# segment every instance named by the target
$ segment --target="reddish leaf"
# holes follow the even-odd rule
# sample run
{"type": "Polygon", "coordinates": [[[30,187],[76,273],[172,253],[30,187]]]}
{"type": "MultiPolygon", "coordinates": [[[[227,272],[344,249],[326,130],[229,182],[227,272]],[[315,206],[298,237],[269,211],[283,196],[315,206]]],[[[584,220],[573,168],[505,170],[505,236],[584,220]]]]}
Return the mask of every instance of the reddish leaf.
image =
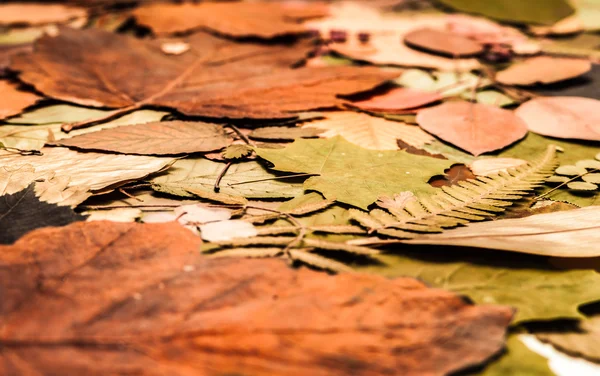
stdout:
{"type": "Polygon", "coordinates": [[[337,105],[341,101],[335,96],[367,90],[380,83],[397,75],[374,67],[345,67],[289,69],[289,65],[303,57],[308,49],[297,46],[272,46],[252,44],[239,44],[202,33],[194,34],[189,40],[191,50],[179,56],[165,55],[160,49],[161,41],[139,40],[94,29],[79,31],[64,29],[57,38],[43,37],[36,44],[34,53],[17,57],[10,68],[21,71],[20,78],[51,97],[85,105],[121,108],[107,118],[129,112],[144,106],[154,105],[174,108],[188,115],[239,118],[295,118],[290,112],[337,105]]]}
{"type": "Polygon", "coordinates": [[[0,80],[0,119],[16,115],[26,108],[36,103],[40,98],[36,95],[31,93],[18,90],[15,84],[5,81],[0,80]]]}
{"type": "Polygon", "coordinates": [[[404,36],[404,41],[407,45],[444,55],[453,56],[471,56],[479,54],[484,50],[482,45],[470,39],[457,34],[427,28],[423,28],[412,31],[404,36]]]}
{"type": "Polygon", "coordinates": [[[496,80],[501,83],[509,85],[532,85],[538,83],[542,83],[547,84],[565,80],[579,76],[588,72],[591,68],[591,63],[587,60],[567,58],[560,58],[544,56],[529,59],[511,66],[507,69],[497,73],[496,80]]]}
{"type": "Polygon", "coordinates": [[[438,137],[463,149],[474,155],[479,155],[483,153],[503,148],[524,137],[528,131],[525,123],[511,111],[498,108],[494,106],[476,103],[462,102],[448,102],[437,106],[420,111],[417,116],[417,122],[422,128],[438,137]]]}
{"type": "Polygon", "coordinates": [[[32,51],[32,44],[28,43],[22,43],[24,44],[6,45],[0,45],[0,76],[4,75],[5,71],[8,67],[10,63],[10,58],[14,55],[21,53],[28,52],[32,51]]]}
{"type": "Polygon", "coordinates": [[[272,38],[280,35],[305,33],[306,29],[300,25],[299,21],[328,15],[328,8],[323,4],[283,4],[272,2],[204,2],[200,4],[150,4],[137,9],[132,13],[140,24],[148,26],[157,34],[170,34],[183,32],[201,28],[236,37],[247,37],[252,36],[266,38],[272,38]]]}
{"type": "Polygon", "coordinates": [[[417,108],[444,99],[441,94],[434,92],[428,92],[407,88],[397,88],[386,93],[363,101],[351,103],[353,106],[365,110],[371,111],[392,113],[397,112],[406,113],[404,110],[417,108]]]}
{"type": "Polygon", "coordinates": [[[465,180],[477,178],[469,168],[463,164],[457,164],[452,166],[448,169],[444,171],[445,175],[441,175],[432,177],[429,182],[430,185],[440,188],[444,186],[451,186],[465,180]]]}
{"type": "Polygon", "coordinates": [[[230,140],[221,126],[214,124],[200,122],[167,121],[125,126],[97,131],[58,141],[54,144],[82,149],[110,151],[128,154],[155,155],[169,155],[211,151],[221,149],[228,145],[230,140]]]}
{"type": "Polygon", "coordinates": [[[353,273],[332,276],[305,269],[296,271],[278,260],[205,259],[198,251],[200,239],[176,223],[152,224],[89,222],[61,228],[42,229],[28,234],[13,246],[0,247],[0,289],[3,299],[0,311],[1,331],[0,373],[5,375],[74,374],[114,375],[127,374],[178,376],[240,374],[260,376],[267,375],[445,375],[485,361],[502,348],[505,332],[513,314],[510,308],[490,305],[472,306],[455,294],[428,287],[411,278],[387,279],[379,276],[353,273]]]}
{"type": "Polygon", "coordinates": [[[579,97],[560,97],[538,97],[523,104],[515,111],[517,116],[524,120],[530,131],[543,135],[560,138],[569,138],[600,141],[600,101],[595,99],[579,97]]]}

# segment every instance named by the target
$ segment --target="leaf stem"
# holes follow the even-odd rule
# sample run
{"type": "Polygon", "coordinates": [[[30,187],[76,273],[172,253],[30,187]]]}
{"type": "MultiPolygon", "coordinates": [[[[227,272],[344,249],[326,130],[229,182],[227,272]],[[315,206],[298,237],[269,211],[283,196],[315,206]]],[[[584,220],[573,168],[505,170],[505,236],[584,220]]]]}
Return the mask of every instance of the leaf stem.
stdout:
{"type": "Polygon", "coordinates": [[[544,197],[560,188],[565,185],[569,183],[590,173],[596,172],[600,170],[596,168],[579,175],[572,178],[565,182],[564,182],[550,190],[541,195],[538,196],[533,199],[536,200],[536,201],[544,197]]]}
{"type": "Polygon", "coordinates": [[[67,133],[75,129],[81,129],[91,127],[91,126],[118,118],[128,114],[140,108],[143,104],[141,102],[132,105],[115,110],[111,111],[105,115],[101,117],[86,120],[78,122],[66,123],[61,126],[62,131],[67,133]]]}
{"type": "Polygon", "coordinates": [[[312,173],[303,173],[299,174],[295,174],[277,177],[258,179],[228,184],[229,186],[233,186],[238,185],[251,183],[265,181],[282,179],[298,177],[317,176],[321,175],[320,174],[312,173]]]}
{"type": "Polygon", "coordinates": [[[233,161],[230,161],[225,165],[218,175],[214,184],[213,190],[217,193],[220,191],[220,183],[222,179],[225,175],[228,170],[233,163],[233,161]]]}

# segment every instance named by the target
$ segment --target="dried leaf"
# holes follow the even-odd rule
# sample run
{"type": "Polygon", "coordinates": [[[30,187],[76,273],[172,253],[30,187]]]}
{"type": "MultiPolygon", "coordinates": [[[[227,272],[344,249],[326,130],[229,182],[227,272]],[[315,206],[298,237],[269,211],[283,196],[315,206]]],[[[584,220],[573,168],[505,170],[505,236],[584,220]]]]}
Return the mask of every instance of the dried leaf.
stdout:
{"type": "Polygon", "coordinates": [[[514,113],[525,122],[530,131],[547,136],[561,138],[569,138],[600,141],[600,114],[598,111],[600,101],[595,99],[579,97],[541,97],[535,98],[521,105],[514,113]]]}
{"type": "Polygon", "coordinates": [[[406,241],[415,244],[437,244],[479,247],[557,257],[591,257],[600,256],[598,245],[600,241],[600,225],[600,206],[591,206],[585,208],[531,216],[522,218],[470,224],[463,228],[450,230],[438,235],[429,235],[406,241]]]}
{"type": "Polygon", "coordinates": [[[249,156],[253,151],[252,147],[246,144],[233,144],[228,146],[223,152],[222,155],[224,159],[240,159],[249,156]]]}
{"type": "Polygon", "coordinates": [[[367,100],[352,103],[352,106],[368,111],[392,113],[404,111],[408,109],[413,109],[427,105],[443,99],[443,95],[436,92],[428,92],[407,88],[396,88],[384,94],[376,96],[367,100]]]}
{"type": "Polygon", "coordinates": [[[581,59],[550,57],[551,56],[540,56],[524,60],[509,67],[509,68],[497,73],[495,78],[498,82],[509,85],[533,85],[537,83],[547,84],[565,80],[580,76],[591,70],[591,62],[581,59]]]}
{"type": "MultiPolygon", "coordinates": [[[[221,181],[219,193],[235,196],[241,196],[249,198],[289,198],[301,195],[303,191],[302,185],[296,181],[288,179],[277,179],[279,175],[272,174],[260,164],[256,162],[243,162],[232,164],[221,181]]],[[[194,195],[188,192],[193,190],[197,195],[199,191],[215,194],[214,185],[225,164],[211,161],[201,158],[188,158],[176,161],[166,174],[152,179],[152,188],[160,192],[186,197],[193,197],[194,195]]]]}
{"type": "Polygon", "coordinates": [[[575,331],[564,331],[536,333],[536,336],[543,341],[551,344],[560,350],[570,354],[588,359],[595,362],[600,362],[600,316],[593,316],[579,322],[575,331]]]}
{"type": "Polygon", "coordinates": [[[509,375],[546,376],[555,376],[548,366],[548,360],[542,356],[531,350],[520,340],[518,335],[514,334],[508,337],[506,353],[496,360],[487,365],[482,372],[473,374],[473,376],[505,376],[509,375]]]}
{"type": "Polygon", "coordinates": [[[600,300],[600,275],[593,270],[560,270],[546,264],[540,259],[529,260],[522,258],[512,260],[506,255],[486,253],[478,257],[461,254],[461,261],[456,261],[456,254],[450,255],[447,248],[438,253],[424,252],[410,256],[395,255],[377,255],[377,259],[386,264],[366,268],[365,270],[389,277],[408,276],[417,278],[433,286],[449,290],[468,297],[478,304],[501,304],[513,306],[517,311],[512,325],[530,321],[565,319],[581,319],[585,317],[579,312],[578,307],[600,300]]]}
{"type": "Polygon", "coordinates": [[[330,276],[305,269],[297,271],[289,268],[279,260],[210,260],[198,254],[199,239],[176,224],[153,225],[89,222],[63,228],[39,230],[23,238],[13,246],[0,249],[0,278],[4,292],[2,317],[3,329],[0,339],[5,344],[0,363],[0,373],[26,374],[33,366],[38,372],[68,374],[81,373],[114,374],[130,373],[179,376],[192,374],[243,373],[264,376],[283,372],[287,375],[343,375],[357,372],[376,375],[392,372],[410,376],[426,374],[440,376],[483,363],[501,350],[513,310],[497,306],[472,306],[456,295],[437,289],[430,289],[414,279],[402,278],[391,280],[382,277],[351,273],[330,276]],[[277,350],[278,357],[265,356],[277,350]]]}
{"type": "Polygon", "coordinates": [[[35,52],[14,59],[10,68],[21,72],[20,79],[35,86],[38,90],[54,98],[89,106],[119,108],[118,114],[124,114],[145,105],[152,105],[173,108],[187,115],[238,118],[295,118],[290,112],[337,105],[341,101],[335,96],[367,90],[396,75],[373,67],[352,67],[289,69],[290,65],[303,58],[308,48],[294,46],[269,46],[254,44],[239,44],[202,33],[191,35],[188,42],[192,48],[185,54],[174,57],[165,55],[160,49],[160,41],[140,40],[95,29],[76,31],[65,29],[56,38],[44,37],[37,41],[35,52]],[[110,60],[117,59],[122,62],[116,70],[99,57],[110,60]]]}
{"type": "Polygon", "coordinates": [[[76,18],[86,17],[87,13],[84,9],[58,4],[31,4],[18,3],[14,4],[4,4],[0,5],[0,25],[12,25],[16,24],[21,25],[39,25],[53,23],[63,23],[76,18]]]}
{"type": "Polygon", "coordinates": [[[528,1],[500,0],[488,0],[484,2],[467,0],[437,0],[443,4],[462,12],[480,14],[492,18],[504,21],[519,23],[529,23],[547,25],[551,25],[575,12],[567,0],[545,0],[542,6],[534,2],[528,1]]]}
{"type": "Polygon", "coordinates": [[[413,66],[446,70],[470,71],[479,67],[479,62],[475,59],[454,59],[438,56],[415,50],[407,46],[403,42],[404,35],[418,28],[426,27],[444,30],[449,19],[447,15],[441,14],[422,15],[415,17],[411,15],[395,14],[384,14],[368,6],[350,2],[342,2],[331,6],[331,15],[325,18],[305,23],[307,30],[318,30],[322,36],[329,36],[332,32],[342,30],[349,36],[344,43],[330,43],[329,48],[343,55],[360,60],[365,60],[377,64],[391,64],[405,66],[413,66]],[[364,43],[359,40],[358,35],[365,32],[369,34],[369,43],[364,43]]]}
{"type": "Polygon", "coordinates": [[[488,152],[503,148],[524,137],[527,133],[527,125],[511,111],[484,104],[463,102],[449,102],[420,111],[417,116],[417,122],[422,128],[444,140],[463,149],[476,156],[488,152]]]}
{"type": "Polygon", "coordinates": [[[484,47],[471,39],[446,31],[441,31],[428,28],[422,28],[411,31],[404,36],[404,41],[407,45],[425,50],[431,52],[454,57],[460,57],[477,55],[484,51],[484,47]]]}
{"type": "Polygon", "coordinates": [[[181,41],[175,41],[171,42],[165,42],[161,45],[161,49],[165,54],[170,55],[180,55],[186,52],[191,48],[189,44],[185,42],[181,41]]]}
{"type": "Polygon", "coordinates": [[[483,159],[479,159],[471,163],[469,166],[470,169],[474,175],[478,175],[485,176],[501,172],[506,172],[510,168],[512,168],[527,164],[526,160],[514,158],[485,158],[483,159]]]}
{"type": "Polygon", "coordinates": [[[99,210],[87,211],[82,214],[87,215],[87,221],[100,221],[123,222],[134,222],[142,216],[142,210],[135,208],[115,208],[117,209],[105,210],[99,210]]]}
{"type": "Polygon", "coordinates": [[[171,158],[164,158],[141,156],[124,155],[93,153],[93,152],[82,153],[63,148],[43,148],[41,156],[33,155],[25,156],[10,154],[2,155],[1,161],[6,164],[15,167],[28,164],[34,167],[37,174],[54,173],[56,177],[71,177],[69,187],[79,186],[88,188],[93,191],[106,190],[125,183],[141,179],[151,174],[164,170],[175,161],[171,158]]]}
{"type": "Polygon", "coordinates": [[[53,144],[79,149],[109,151],[127,154],[150,155],[170,155],[212,151],[224,148],[230,141],[222,127],[215,124],[200,122],[172,121],[167,121],[125,126],[88,133],[59,141],[53,144]]]}
{"type": "Polygon", "coordinates": [[[317,254],[303,251],[301,250],[293,249],[289,251],[293,259],[301,261],[307,264],[321,269],[328,270],[336,272],[351,272],[353,269],[341,263],[328,258],[326,258],[317,254]]]}
{"type": "Polygon", "coordinates": [[[567,184],[568,188],[573,190],[580,191],[593,191],[595,190],[599,187],[595,184],[587,182],[577,182],[573,181],[575,182],[570,182],[567,184]]]}
{"type": "Polygon", "coordinates": [[[274,169],[280,171],[317,174],[304,182],[304,189],[320,191],[326,198],[362,208],[366,208],[381,196],[409,190],[415,193],[434,193],[434,189],[426,183],[430,176],[449,166],[448,161],[414,155],[401,151],[381,151],[369,150],[350,143],[341,137],[337,136],[326,140],[314,140],[300,139],[283,149],[254,149],[258,155],[274,164],[274,169]]]}
{"type": "Polygon", "coordinates": [[[324,138],[329,138],[337,136],[341,136],[353,143],[367,149],[378,150],[398,150],[397,139],[401,140],[414,147],[420,147],[434,140],[434,138],[416,126],[406,124],[402,122],[392,121],[382,118],[376,117],[361,113],[351,112],[332,112],[326,114],[326,119],[314,121],[306,125],[325,131],[319,135],[324,138]]]}
{"type": "Polygon", "coordinates": [[[476,179],[476,175],[468,167],[463,164],[455,164],[448,169],[444,171],[445,175],[442,175],[438,177],[433,177],[429,181],[430,184],[435,187],[453,186],[463,181],[466,181],[470,179],[476,179]]]}
{"type": "Polygon", "coordinates": [[[197,4],[163,4],[159,3],[142,6],[132,12],[138,23],[149,27],[158,35],[180,33],[200,29],[207,29],[220,34],[236,37],[249,37],[272,38],[285,35],[306,33],[306,29],[299,25],[300,20],[326,16],[329,10],[323,3],[311,4],[290,4],[260,1],[250,3],[240,2],[208,2],[197,4]]]}
{"type": "Polygon", "coordinates": [[[229,241],[235,239],[253,237],[258,235],[257,229],[250,223],[240,220],[225,220],[206,224],[199,226],[202,238],[208,242],[229,241]]]}
{"type": "Polygon", "coordinates": [[[268,127],[258,128],[252,131],[249,135],[250,139],[263,140],[294,140],[298,138],[311,138],[318,137],[323,131],[323,130],[311,127],[312,123],[308,123],[307,126],[299,127],[268,127]]]}
{"type": "Polygon", "coordinates": [[[480,77],[469,72],[441,71],[428,72],[423,70],[415,69],[410,69],[403,72],[401,76],[393,82],[408,88],[421,91],[433,92],[440,95],[444,98],[451,97],[459,95],[464,96],[472,96],[473,91],[491,84],[489,79],[480,77]]]}
{"type": "Polygon", "coordinates": [[[15,84],[8,82],[10,81],[0,80],[0,96],[3,100],[0,104],[0,119],[16,115],[23,111],[26,108],[34,104],[42,98],[32,93],[18,90],[15,84]]]}
{"type": "Polygon", "coordinates": [[[42,227],[53,226],[64,226],[76,221],[81,221],[86,218],[76,213],[69,207],[52,204],[41,201],[36,197],[33,185],[30,186],[16,193],[0,196],[0,232],[0,244],[11,244],[28,232],[42,227]]]}

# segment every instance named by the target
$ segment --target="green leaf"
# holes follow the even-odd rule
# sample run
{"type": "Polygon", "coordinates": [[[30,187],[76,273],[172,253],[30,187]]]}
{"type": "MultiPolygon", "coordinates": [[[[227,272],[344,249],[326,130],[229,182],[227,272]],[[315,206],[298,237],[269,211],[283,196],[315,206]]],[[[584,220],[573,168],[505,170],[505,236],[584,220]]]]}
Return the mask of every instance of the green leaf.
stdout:
{"type": "Polygon", "coordinates": [[[567,0],[548,0],[538,1],[524,0],[526,1],[512,0],[437,0],[441,3],[456,10],[469,13],[474,13],[483,15],[487,17],[504,21],[519,23],[529,23],[547,25],[551,25],[564,18],[574,13],[573,7],[569,4],[567,0]]]}
{"type": "Polygon", "coordinates": [[[226,148],[222,153],[223,158],[228,159],[240,159],[247,156],[252,153],[253,149],[249,146],[245,144],[233,144],[226,147],[226,148]]]}
{"type": "MultiPolygon", "coordinates": [[[[234,196],[242,196],[248,198],[288,198],[298,196],[303,193],[302,184],[288,178],[278,179],[279,175],[272,173],[257,162],[244,162],[231,165],[221,181],[219,193],[234,196]]],[[[178,160],[165,174],[152,179],[152,188],[158,191],[185,197],[194,197],[188,190],[203,191],[214,193],[214,185],[225,164],[211,161],[203,158],[187,158],[189,159],[178,160]]]]}
{"type": "Polygon", "coordinates": [[[540,355],[532,351],[519,339],[518,335],[514,334],[508,337],[506,346],[508,346],[504,354],[498,359],[490,363],[483,371],[475,373],[468,374],[474,376],[505,376],[512,375],[516,376],[520,375],[527,376],[554,376],[554,373],[549,369],[547,359],[540,355]]]}
{"type": "Polygon", "coordinates": [[[578,310],[578,306],[600,300],[600,274],[592,270],[559,270],[549,266],[539,258],[513,257],[505,255],[497,256],[487,253],[485,258],[461,255],[461,262],[454,261],[449,255],[435,254],[431,251],[426,255],[414,255],[410,257],[399,255],[381,255],[376,257],[387,265],[369,267],[364,270],[391,277],[404,276],[416,277],[434,286],[453,291],[467,296],[478,304],[500,304],[513,306],[518,309],[512,324],[535,320],[580,319],[585,318],[578,310]]]}
{"type": "Polygon", "coordinates": [[[304,182],[304,189],[320,191],[326,198],[362,208],[366,208],[379,197],[405,191],[411,191],[415,193],[431,194],[438,191],[427,183],[430,177],[441,173],[452,164],[448,161],[410,154],[403,151],[385,151],[369,150],[353,144],[338,136],[328,139],[307,140],[303,139],[297,140],[285,149],[254,149],[259,156],[274,164],[274,169],[280,171],[317,174],[304,182]]]}

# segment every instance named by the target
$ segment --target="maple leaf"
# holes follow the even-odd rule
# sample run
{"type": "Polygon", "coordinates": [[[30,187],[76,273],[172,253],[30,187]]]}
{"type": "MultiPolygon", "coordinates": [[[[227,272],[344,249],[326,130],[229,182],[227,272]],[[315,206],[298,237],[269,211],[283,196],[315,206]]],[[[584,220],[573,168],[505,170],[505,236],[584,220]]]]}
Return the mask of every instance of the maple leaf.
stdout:
{"type": "Polygon", "coordinates": [[[110,151],[127,154],[156,155],[169,155],[211,151],[221,149],[229,144],[230,140],[221,126],[215,124],[199,122],[167,121],[125,126],[97,131],[56,142],[53,144],[81,149],[110,151]]]}
{"type": "Polygon", "coordinates": [[[319,135],[325,138],[330,138],[336,136],[341,136],[353,143],[361,146],[367,149],[380,150],[398,150],[397,140],[401,140],[414,147],[419,147],[434,140],[434,138],[416,126],[372,116],[366,114],[353,112],[333,112],[325,114],[327,119],[312,121],[301,128],[315,128],[325,131],[319,135]]]}
{"type": "Polygon", "coordinates": [[[16,193],[0,196],[0,229],[0,244],[9,244],[14,242],[22,236],[32,230],[43,227],[52,226],[64,226],[76,221],[81,221],[86,218],[76,213],[69,207],[52,204],[41,201],[36,197],[33,185],[30,186],[16,193]]]}
{"type": "Polygon", "coordinates": [[[467,256],[462,254],[461,261],[456,261],[456,254],[450,256],[447,250],[444,254],[421,253],[409,256],[393,255],[379,255],[375,256],[384,263],[380,266],[369,266],[366,270],[389,277],[406,276],[418,278],[433,286],[449,290],[467,296],[477,304],[503,304],[512,306],[517,309],[513,325],[528,321],[563,319],[580,319],[584,317],[578,310],[579,306],[600,300],[600,275],[593,270],[560,270],[537,260],[527,262],[520,258],[513,261],[505,255],[496,255],[486,253],[485,257],[467,256]]]}
{"type": "Polygon", "coordinates": [[[366,208],[383,195],[390,195],[404,191],[411,191],[415,193],[434,193],[436,189],[427,184],[428,179],[450,165],[449,161],[414,155],[401,151],[379,151],[369,150],[353,144],[338,136],[324,140],[316,140],[300,139],[283,149],[271,149],[255,148],[256,154],[274,164],[274,169],[280,171],[317,174],[304,182],[304,189],[320,191],[327,198],[362,208],[366,208]]]}
{"type": "Polygon", "coordinates": [[[488,152],[503,148],[524,137],[527,133],[527,125],[511,111],[484,104],[464,102],[448,102],[437,106],[420,111],[417,115],[417,122],[422,128],[444,140],[465,150],[476,156],[488,152]]]}
{"type": "Polygon", "coordinates": [[[131,223],[83,222],[62,228],[49,228],[30,233],[10,247],[0,247],[0,287],[5,293],[3,297],[0,367],[1,374],[28,374],[30,369],[49,374],[97,373],[102,374],[198,375],[243,373],[264,376],[284,373],[288,375],[378,375],[394,373],[410,376],[426,374],[440,376],[480,364],[500,351],[513,311],[505,306],[472,306],[455,294],[427,287],[422,282],[409,278],[390,279],[353,272],[332,276],[305,269],[293,270],[280,260],[207,259],[198,253],[199,238],[175,223],[153,225],[131,223]]]}
{"type": "Polygon", "coordinates": [[[325,16],[329,13],[327,6],[321,3],[311,4],[283,4],[272,2],[256,1],[251,3],[243,2],[210,2],[198,4],[151,4],[140,7],[133,11],[133,15],[140,24],[148,26],[157,34],[166,34],[179,33],[199,29],[207,29],[225,35],[237,37],[251,37],[272,38],[285,35],[306,33],[306,29],[298,24],[301,20],[325,16]]]}
{"type": "Polygon", "coordinates": [[[42,98],[32,93],[21,91],[16,88],[16,85],[4,80],[0,80],[0,97],[3,98],[0,104],[0,119],[12,116],[18,114],[26,108],[34,104],[42,98]]]}
{"type": "Polygon", "coordinates": [[[35,50],[32,54],[16,56],[10,68],[20,72],[20,79],[35,86],[40,91],[51,97],[84,105],[113,107],[118,109],[95,120],[105,121],[143,107],[152,105],[173,108],[185,114],[222,118],[296,118],[291,112],[338,105],[341,101],[335,96],[365,91],[397,75],[374,67],[349,67],[289,69],[290,65],[303,58],[309,47],[271,46],[252,44],[240,44],[214,37],[205,33],[196,33],[189,38],[190,52],[177,56],[166,56],[160,49],[160,41],[139,40],[94,29],[79,31],[64,29],[56,38],[44,37],[37,41],[35,50]],[[118,59],[121,63],[117,69],[102,61],[118,59]]]}

